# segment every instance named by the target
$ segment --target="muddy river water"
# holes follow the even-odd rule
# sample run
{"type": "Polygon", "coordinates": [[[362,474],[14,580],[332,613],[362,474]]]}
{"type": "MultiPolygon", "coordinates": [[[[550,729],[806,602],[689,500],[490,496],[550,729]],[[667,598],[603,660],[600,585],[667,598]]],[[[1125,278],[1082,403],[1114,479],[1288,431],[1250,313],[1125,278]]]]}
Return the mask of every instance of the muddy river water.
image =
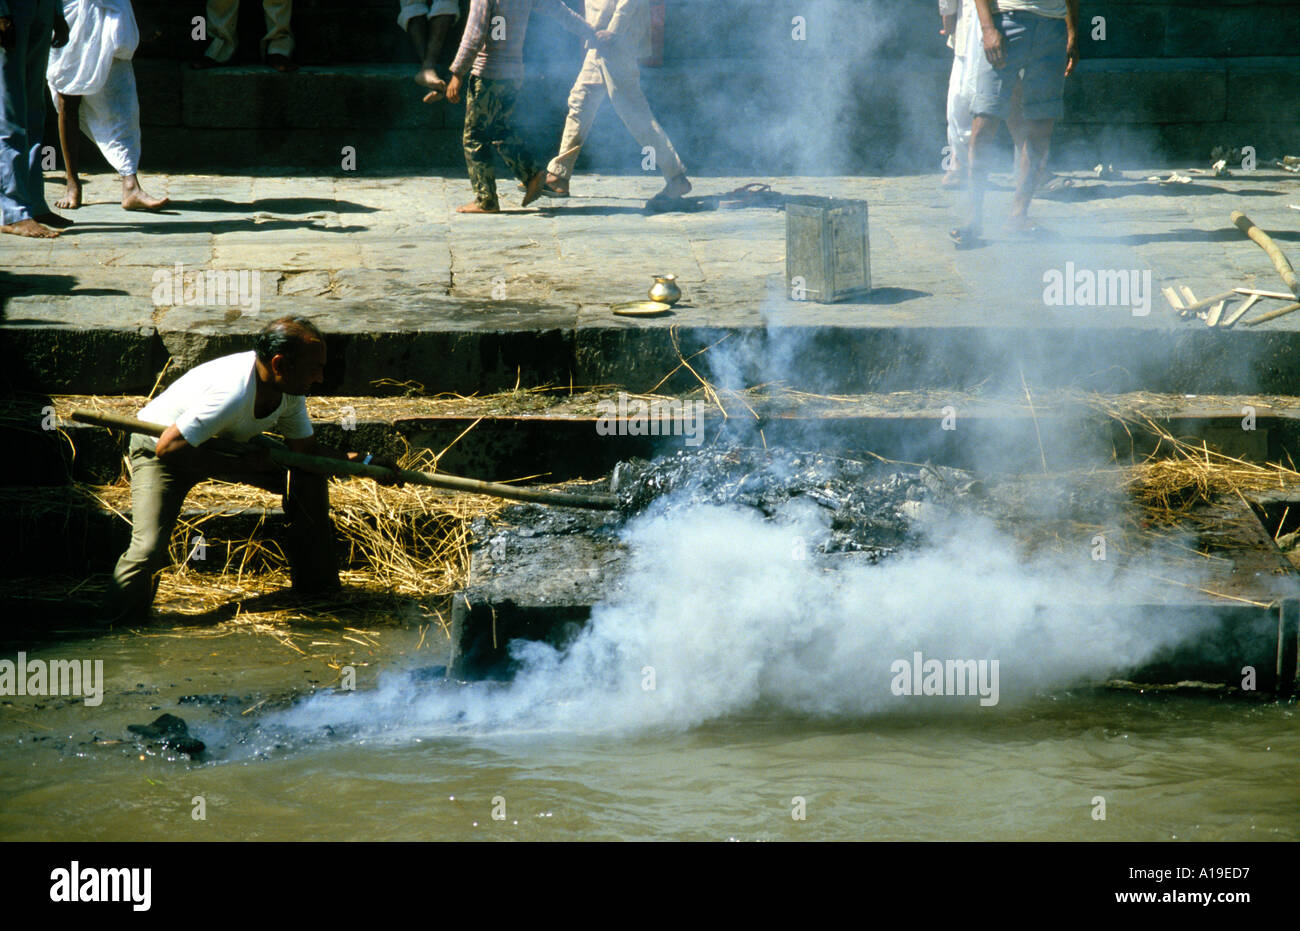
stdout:
{"type": "MultiPolygon", "coordinates": [[[[528,700],[501,686],[457,686],[399,672],[445,662],[446,639],[395,626],[378,632],[352,691],[303,700],[315,688],[338,683],[335,671],[262,635],[151,636],[119,631],[27,651],[29,659],[103,660],[103,703],[89,707],[81,697],[5,696],[0,711],[0,840],[320,840],[895,839],[1300,840],[1300,798],[1293,780],[1300,744],[1294,704],[1081,688],[1048,690],[991,708],[945,704],[858,715],[807,716],[759,702],[683,727],[655,719],[620,727],[587,727],[600,713],[557,715],[509,704],[528,700]],[[180,715],[209,749],[194,760],[132,739],[127,724],[148,722],[164,712],[180,715]]],[[[562,702],[598,701],[578,691],[562,702]]]]}

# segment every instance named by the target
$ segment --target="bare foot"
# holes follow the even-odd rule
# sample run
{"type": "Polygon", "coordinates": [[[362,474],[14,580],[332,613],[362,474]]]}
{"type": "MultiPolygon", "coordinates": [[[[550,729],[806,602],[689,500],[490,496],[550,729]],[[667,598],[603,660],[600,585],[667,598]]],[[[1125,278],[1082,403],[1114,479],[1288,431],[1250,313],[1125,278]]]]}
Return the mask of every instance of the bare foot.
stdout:
{"type": "Polygon", "coordinates": [[[61,216],[52,212],[48,212],[35,216],[36,221],[48,227],[61,230],[75,225],[75,221],[61,216]]]}
{"type": "Polygon", "coordinates": [[[6,233],[31,238],[54,238],[60,235],[59,231],[51,229],[33,219],[29,218],[13,224],[0,225],[0,233],[6,233]]]}
{"type": "Polygon", "coordinates": [[[692,185],[684,174],[668,180],[663,189],[654,196],[655,200],[678,199],[684,196],[692,190],[692,185]]]}
{"type": "Polygon", "coordinates": [[[440,81],[439,84],[431,90],[422,98],[422,102],[431,103],[445,99],[446,93],[446,85],[440,81]]]}
{"type": "Polygon", "coordinates": [[[53,206],[60,209],[78,209],[82,203],[82,188],[80,184],[69,184],[63,197],[56,201],[53,206]]]}
{"type": "Polygon", "coordinates": [[[1010,215],[1006,221],[1003,228],[1006,233],[1019,236],[1030,237],[1040,237],[1047,234],[1047,230],[1025,215],[1010,215]]]}
{"type": "Polygon", "coordinates": [[[959,190],[964,188],[966,183],[964,173],[954,168],[953,170],[946,172],[941,181],[941,187],[948,190],[959,190]]]}
{"type": "Polygon", "coordinates": [[[415,73],[414,80],[416,83],[426,87],[433,88],[445,87],[445,82],[440,79],[435,69],[431,68],[423,68],[415,73]]]}
{"type": "Polygon", "coordinates": [[[545,179],[545,171],[538,171],[528,180],[526,192],[520,205],[527,206],[538,199],[541,195],[542,184],[545,179]]]}
{"type": "Polygon", "coordinates": [[[485,208],[476,202],[472,202],[457,208],[457,213],[476,214],[500,213],[499,208],[485,208]]]}
{"type": "Polygon", "coordinates": [[[137,189],[123,193],[121,204],[124,210],[136,210],[155,211],[168,206],[170,202],[169,197],[157,198],[149,195],[141,189],[137,189]]]}

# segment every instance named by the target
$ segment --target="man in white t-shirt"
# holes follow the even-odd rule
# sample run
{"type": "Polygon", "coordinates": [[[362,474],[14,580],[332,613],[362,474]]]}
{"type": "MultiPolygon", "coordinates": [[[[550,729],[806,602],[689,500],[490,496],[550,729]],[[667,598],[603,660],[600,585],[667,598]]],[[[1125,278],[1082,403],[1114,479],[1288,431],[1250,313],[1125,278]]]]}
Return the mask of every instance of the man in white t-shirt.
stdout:
{"type": "Polygon", "coordinates": [[[113,621],[146,618],[157,589],[159,572],[169,563],[168,545],[187,493],[197,483],[211,477],[255,485],[282,495],[287,528],[285,544],[294,592],[312,596],[339,588],[328,500],[327,476],[298,469],[287,471],[274,465],[264,449],[235,458],[202,447],[213,436],[243,441],[270,429],[281,433],[289,450],[330,458],[362,460],[363,453],[343,453],[317,443],[303,397],[323,376],[327,348],[319,330],[303,317],[286,317],[273,321],[257,335],[254,350],[218,358],[190,370],[139,412],[139,420],[169,425],[159,439],[136,434],[130,444],[133,531],[130,546],[117,562],[109,595],[108,614],[113,621]]]}

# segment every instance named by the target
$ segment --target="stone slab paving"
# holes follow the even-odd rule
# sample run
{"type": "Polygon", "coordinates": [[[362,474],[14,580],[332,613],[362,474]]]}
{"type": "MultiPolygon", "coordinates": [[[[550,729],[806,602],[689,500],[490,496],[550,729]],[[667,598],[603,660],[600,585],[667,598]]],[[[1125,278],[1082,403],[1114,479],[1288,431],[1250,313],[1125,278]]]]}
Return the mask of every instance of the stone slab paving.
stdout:
{"type": "MultiPolygon", "coordinates": [[[[773,206],[649,214],[642,208],[660,182],[652,176],[578,175],[571,197],[521,209],[514,179],[501,180],[502,215],[468,216],[453,212],[471,193],[464,177],[411,178],[154,175],[143,179],[150,190],[173,199],[163,214],[126,213],[116,204],[117,178],[93,175],[86,186],[87,205],[69,214],[78,224],[52,243],[0,236],[0,290],[4,328],[55,328],[68,335],[110,329],[157,336],[182,365],[225,350],[218,342],[250,332],[276,314],[309,313],[327,332],[455,334],[716,328],[827,327],[927,331],[946,328],[1086,329],[1122,332],[1160,330],[1183,336],[1205,325],[1177,318],[1158,293],[1162,285],[1188,285],[1202,298],[1237,285],[1285,290],[1264,252],[1228,224],[1229,211],[1242,208],[1300,264],[1300,178],[1274,169],[1166,186],[1145,181],[1155,168],[1102,182],[1083,172],[1069,176],[1075,186],[1035,205],[1035,217],[1049,232],[1027,240],[999,232],[1010,197],[1007,176],[994,176],[1003,186],[988,197],[989,235],[983,247],[958,253],[945,233],[960,220],[961,195],[939,190],[936,175],[877,177],[697,177],[695,195],[717,195],[759,179],[781,194],[831,196],[868,202],[873,291],[866,299],[830,305],[791,301],[785,282],[785,215],[773,206]],[[1046,306],[1044,275],[1069,269],[1151,272],[1150,314],[1123,307],[1046,306]],[[180,264],[183,274],[223,269],[256,277],[256,309],[250,293],[179,301],[157,287],[180,264]],[[676,273],[685,296],[670,315],[634,319],[612,316],[610,304],[645,297],[653,273],[676,273]]],[[[1235,328],[1224,336],[1271,331],[1300,335],[1299,312],[1253,330],[1235,328]]],[[[51,201],[60,191],[51,174],[47,186],[51,201]]]]}

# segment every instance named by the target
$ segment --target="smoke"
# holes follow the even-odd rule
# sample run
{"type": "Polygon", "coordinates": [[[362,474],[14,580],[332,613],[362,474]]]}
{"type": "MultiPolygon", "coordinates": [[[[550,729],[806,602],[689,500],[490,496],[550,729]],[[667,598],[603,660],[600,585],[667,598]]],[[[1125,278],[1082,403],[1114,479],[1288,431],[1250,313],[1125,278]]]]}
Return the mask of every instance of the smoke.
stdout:
{"type": "MultiPolygon", "coordinates": [[[[391,671],[374,690],[316,696],[266,722],[293,730],[352,729],[380,739],[516,733],[628,733],[685,729],[746,714],[861,718],[893,713],[997,713],[972,695],[898,695],[894,668],[915,659],[998,663],[998,706],[1129,672],[1202,631],[1194,621],[1171,628],[1137,624],[1119,605],[1144,601],[1143,574],[1196,584],[1186,571],[1145,561],[1134,574],[1090,558],[1083,538],[1074,557],[1028,558],[1017,542],[984,520],[965,517],[926,527],[929,545],[873,564],[853,563],[833,568],[807,548],[828,531],[825,512],[792,505],[768,518],[737,508],[711,506],[656,508],[632,520],[624,531],[626,569],[592,611],[590,624],[565,648],[517,640],[510,648],[519,668],[510,683],[434,684],[391,671]]],[[[772,49],[771,68],[751,71],[744,88],[718,82],[703,64],[663,122],[677,141],[677,126],[732,127],[721,154],[793,174],[826,174],[848,166],[937,172],[943,140],[943,77],[914,85],[905,76],[923,70],[907,53],[891,55],[891,43],[916,28],[922,9],[869,0],[857,5],[808,0],[797,5],[807,38],[794,38],[790,16],[763,23],[752,47],[772,49]]],[[[958,327],[897,369],[917,380],[910,387],[963,389],[974,384],[1026,394],[1046,386],[1122,390],[1159,384],[1170,358],[1128,341],[1144,322],[1128,307],[1055,308],[1039,302],[1045,275],[1068,268],[1149,274],[1150,262],[1131,247],[1177,238],[1178,232],[1119,233],[1085,204],[1051,205],[1047,212],[1069,212],[1069,234],[1044,244],[1007,244],[998,262],[984,263],[970,290],[971,308],[1028,303],[1043,315],[1072,314],[1079,337],[1066,340],[1020,318],[1004,326],[958,327]],[[946,378],[951,358],[963,360],[963,375],[946,378]]],[[[709,377],[720,390],[782,382],[807,390],[870,363],[837,346],[838,359],[800,327],[786,325],[792,311],[784,293],[773,293],[764,310],[765,328],[709,351],[709,377]]],[[[1112,465],[1086,424],[1058,419],[1038,435],[1038,454],[1057,471],[1112,465]]],[[[693,41],[718,57],[757,28],[738,6],[701,3],[709,24],[693,41]]],[[[979,444],[979,472],[1036,472],[1039,462],[1013,458],[996,435],[979,444]]],[[[1069,516],[1077,489],[1065,477],[1027,511],[1042,519],[1069,516]]],[[[1098,505],[1110,514],[1127,506],[1118,487],[1098,505]]],[[[1008,197],[990,197],[991,224],[1008,197]]],[[[1246,362],[1229,379],[1247,385],[1246,362]]],[[[932,8],[923,28],[938,32],[932,8]]],[[[677,145],[690,165],[690,143],[677,145]]]]}
{"type": "Polygon", "coordinates": [[[688,729],[710,721],[746,714],[859,718],[889,712],[946,713],[961,711],[992,713],[973,695],[900,697],[891,690],[893,664],[921,653],[926,659],[998,661],[1001,705],[1078,683],[1097,682],[1141,664],[1194,630],[1144,631],[1108,612],[1047,607],[1093,603],[1100,588],[1122,599],[1125,587],[1102,565],[1085,561],[1026,564],[1011,542],[983,521],[954,522],[934,546],[875,564],[832,569],[806,553],[808,544],[829,530],[817,509],[792,506],[770,520],[735,508],[709,506],[683,510],[652,509],[630,523],[625,533],[629,562],[614,591],[593,609],[590,625],[566,649],[517,640],[511,650],[521,667],[512,682],[459,685],[420,683],[401,673],[389,673],[374,691],[316,696],[267,723],[297,730],[353,729],[377,739],[544,732],[623,733],[688,729]]]}

